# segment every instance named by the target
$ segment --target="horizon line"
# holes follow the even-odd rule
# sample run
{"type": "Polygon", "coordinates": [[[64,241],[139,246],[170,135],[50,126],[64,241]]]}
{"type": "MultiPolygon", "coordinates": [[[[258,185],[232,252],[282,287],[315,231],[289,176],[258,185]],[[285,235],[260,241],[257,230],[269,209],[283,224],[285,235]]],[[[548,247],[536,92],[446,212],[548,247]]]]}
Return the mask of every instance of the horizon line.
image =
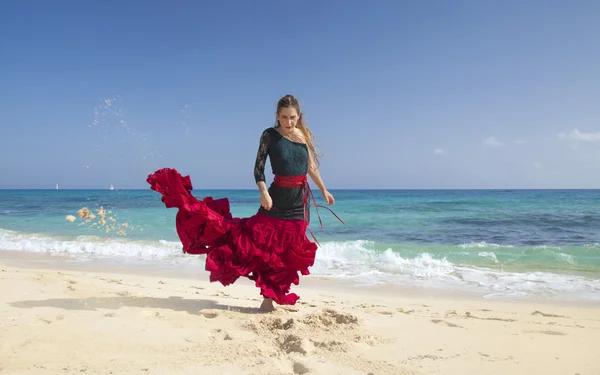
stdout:
{"type": "MultiPolygon", "coordinates": [[[[452,190],[456,191],[489,190],[600,190],[600,187],[594,188],[514,188],[504,188],[501,187],[497,188],[329,188],[328,191],[417,191],[432,190],[445,191],[452,190]]],[[[58,189],[48,188],[8,188],[0,187],[0,190],[35,190],[44,191],[65,190],[76,191],[76,190],[99,191],[153,191],[149,188],[125,188],[110,190],[106,188],[62,188],[58,189]]],[[[204,189],[195,188],[191,191],[211,190],[209,191],[251,191],[258,190],[255,188],[202,188],[204,189]]]]}

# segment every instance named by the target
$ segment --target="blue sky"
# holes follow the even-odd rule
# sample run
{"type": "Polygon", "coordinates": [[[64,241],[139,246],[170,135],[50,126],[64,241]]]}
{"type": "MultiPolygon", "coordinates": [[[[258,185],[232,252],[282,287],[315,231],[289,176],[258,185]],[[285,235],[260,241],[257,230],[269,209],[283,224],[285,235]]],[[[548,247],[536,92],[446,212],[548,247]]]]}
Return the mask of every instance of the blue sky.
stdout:
{"type": "Polygon", "coordinates": [[[195,188],[254,188],[253,165],[261,131],[273,124],[276,101],[288,92],[300,98],[308,124],[316,134],[319,150],[324,153],[320,169],[328,188],[600,188],[600,21],[599,1],[374,1],[215,1],[13,1],[0,2],[0,130],[0,188],[53,188],[57,182],[63,188],[147,188],[145,177],[154,170],[168,165],[190,175],[195,188]]]}

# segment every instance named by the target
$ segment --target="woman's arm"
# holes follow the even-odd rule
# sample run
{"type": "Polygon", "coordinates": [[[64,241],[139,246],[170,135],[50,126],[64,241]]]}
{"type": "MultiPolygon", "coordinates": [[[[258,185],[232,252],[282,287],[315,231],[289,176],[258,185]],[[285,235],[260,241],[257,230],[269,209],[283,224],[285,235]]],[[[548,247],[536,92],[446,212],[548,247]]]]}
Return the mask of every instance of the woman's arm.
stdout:
{"type": "Polygon", "coordinates": [[[320,173],[317,166],[315,162],[311,151],[309,151],[309,163],[308,173],[311,178],[315,183],[320,190],[321,192],[326,191],[326,188],[324,183],[320,175],[320,173]]]}
{"type": "Polygon", "coordinates": [[[255,162],[254,171],[254,176],[256,184],[260,193],[260,203],[265,209],[270,210],[272,206],[272,200],[269,194],[265,181],[265,177],[264,172],[266,161],[269,151],[269,134],[266,129],[262,134],[260,140],[255,162]]]}
{"type": "Polygon", "coordinates": [[[325,184],[322,179],[318,168],[314,160],[313,153],[309,150],[309,158],[308,173],[311,178],[315,183],[321,192],[325,200],[329,205],[333,205],[335,201],[334,197],[330,194],[326,188],[325,184]]]}
{"type": "Polygon", "coordinates": [[[256,183],[260,194],[262,195],[264,194],[268,194],[268,190],[265,181],[259,181],[256,183]]]}

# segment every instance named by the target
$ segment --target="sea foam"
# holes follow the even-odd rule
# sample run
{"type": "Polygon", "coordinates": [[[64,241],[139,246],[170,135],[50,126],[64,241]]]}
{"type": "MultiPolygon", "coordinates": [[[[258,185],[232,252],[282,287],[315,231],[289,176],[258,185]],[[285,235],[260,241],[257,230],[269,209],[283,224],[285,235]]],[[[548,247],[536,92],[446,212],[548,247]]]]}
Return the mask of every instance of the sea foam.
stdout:
{"type": "MultiPolygon", "coordinates": [[[[490,298],[519,297],[600,300],[600,280],[576,275],[569,275],[546,272],[513,272],[452,262],[443,256],[422,252],[411,257],[402,255],[393,248],[383,249],[371,240],[323,242],[317,253],[315,264],[311,269],[311,275],[351,280],[362,285],[389,284],[480,292],[490,298]]],[[[168,241],[139,241],[122,238],[102,238],[93,236],[59,237],[41,234],[28,234],[0,229],[0,249],[6,250],[69,255],[78,259],[118,258],[125,262],[138,262],[169,266],[193,263],[199,265],[197,256],[183,254],[180,242],[168,241]]],[[[495,259],[494,252],[478,252],[481,257],[495,259]]],[[[475,248],[482,251],[484,246],[479,244],[475,248]]],[[[567,257],[561,257],[568,262],[572,260],[567,257]]]]}

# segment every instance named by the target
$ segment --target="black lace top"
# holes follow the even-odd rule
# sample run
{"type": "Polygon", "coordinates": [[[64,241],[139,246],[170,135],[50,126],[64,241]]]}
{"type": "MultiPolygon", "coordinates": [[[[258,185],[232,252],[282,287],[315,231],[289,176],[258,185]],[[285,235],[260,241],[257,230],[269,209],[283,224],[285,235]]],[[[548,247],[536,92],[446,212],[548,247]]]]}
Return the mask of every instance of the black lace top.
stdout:
{"type": "MultiPolygon", "coordinates": [[[[255,163],[254,172],[255,182],[265,181],[265,176],[264,172],[267,156],[269,157],[273,175],[292,176],[307,174],[308,170],[308,148],[306,144],[291,141],[281,135],[276,129],[271,127],[264,130],[261,136],[255,163]]],[[[273,206],[271,210],[267,211],[261,206],[258,211],[264,214],[278,218],[291,219],[303,219],[304,211],[301,188],[284,188],[271,184],[268,189],[273,202],[273,206]]]]}

